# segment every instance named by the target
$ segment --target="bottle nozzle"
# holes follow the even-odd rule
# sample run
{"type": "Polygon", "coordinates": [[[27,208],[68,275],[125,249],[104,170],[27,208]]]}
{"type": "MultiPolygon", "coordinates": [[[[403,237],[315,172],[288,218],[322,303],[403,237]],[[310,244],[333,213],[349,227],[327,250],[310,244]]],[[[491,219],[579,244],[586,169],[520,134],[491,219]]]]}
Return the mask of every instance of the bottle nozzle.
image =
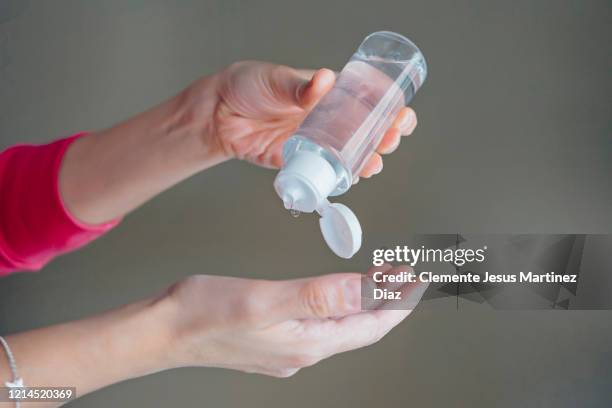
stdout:
{"type": "Polygon", "coordinates": [[[330,193],[334,190],[337,180],[336,172],[330,163],[324,158],[315,153],[304,151],[295,154],[286,162],[283,168],[278,174],[274,183],[275,188],[286,209],[291,210],[297,210],[301,212],[313,212],[320,206],[330,193]]]}
{"type": "Polygon", "coordinates": [[[292,211],[294,207],[294,201],[293,197],[287,194],[284,198],[283,196],[283,201],[285,209],[292,211]]]}

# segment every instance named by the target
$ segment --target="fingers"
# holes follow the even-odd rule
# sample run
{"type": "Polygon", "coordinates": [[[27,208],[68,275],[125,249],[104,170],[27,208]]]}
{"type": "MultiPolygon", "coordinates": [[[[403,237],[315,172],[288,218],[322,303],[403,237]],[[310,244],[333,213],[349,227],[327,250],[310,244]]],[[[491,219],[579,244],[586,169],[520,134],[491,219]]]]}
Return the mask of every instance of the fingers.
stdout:
{"type": "Polygon", "coordinates": [[[301,107],[308,110],[312,108],[333,86],[335,81],[335,75],[333,71],[324,68],[316,71],[312,76],[311,80],[303,84],[298,90],[298,102],[301,107]]]}
{"type": "Polygon", "coordinates": [[[296,69],[296,72],[307,82],[311,80],[314,75],[317,71],[318,70],[308,69],[296,69]]]}
{"type": "Polygon", "coordinates": [[[267,293],[257,293],[259,298],[269,299],[270,304],[268,308],[267,319],[272,322],[293,319],[324,319],[330,317],[339,317],[359,312],[361,308],[361,274],[351,273],[344,274],[334,274],[311,278],[279,282],[272,282],[268,285],[267,293]]]}
{"type": "Polygon", "coordinates": [[[379,271],[384,273],[392,269],[392,265],[387,263],[384,263],[380,266],[373,266],[367,271],[366,276],[370,278],[372,278],[374,274],[374,273],[379,271]]]}
{"type": "Polygon", "coordinates": [[[364,166],[362,170],[359,175],[359,177],[368,178],[381,172],[383,168],[383,161],[381,155],[378,153],[373,153],[364,166]]]}
{"type": "Polygon", "coordinates": [[[417,123],[416,114],[413,109],[404,106],[400,111],[390,128],[386,132],[377,148],[377,152],[372,155],[367,161],[358,177],[368,178],[381,172],[383,168],[382,154],[389,154],[395,151],[398,147],[400,143],[402,135],[410,135],[416,127],[417,123]]]}
{"type": "Polygon", "coordinates": [[[417,125],[417,117],[415,112],[412,108],[408,107],[404,107],[399,113],[394,122],[395,123],[391,126],[399,129],[402,135],[409,135],[413,132],[417,125]]]}
{"type": "MultiPolygon", "coordinates": [[[[361,311],[361,284],[366,275],[345,273],[288,281],[250,281],[246,288],[247,308],[252,315],[233,336],[240,336],[244,329],[256,330],[257,335],[248,337],[249,341],[240,343],[251,348],[252,341],[261,342],[254,345],[258,357],[253,360],[254,352],[245,353],[248,370],[283,377],[291,376],[300,368],[309,366],[335,354],[366,346],[378,341],[410,314],[414,306],[408,307],[404,304],[392,304],[393,310],[386,310],[387,304],[380,305],[376,310],[361,311]],[[266,354],[261,358],[263,349],[266,354]]],[[[399,289],[408,306],[415,305],[422,297],[427,285],[419,283],[407,283],[399,289]]],[[[383,265],[369,271],[371,277],[376,270],[388,275],[397,274],[406,268],[383,265]]],[[[240,354],[241,350],[235,350],[234,354],[240,354]]]]}
{"type": "Polygon", "coordinates": [[[362,304],[362,310],[378,310],[385,309],[389,310],[393,309],[404,310],[413,309],[416,305],[409,302],[413,299],[409,296],[412,286],[408,285],[401,279],[404,274],[410,273],[414,274],[414,269],[407,265],[392,266],[388,264],[384,264],[378,267],[373,267],[367,272],[367,277],[361,285],[364,285],[362,304]],[[395,295],[399,292],[400,298],[387,299],[387,297],[381,297],[377,299],[375,295],[375,288],[386,293],[395,295]]]}
{"type": "Polygon", "coordinates": [[[389,130],[387,131],[377,149],[378,152],[382,154],[388,154],[394,152],[399,145],[402,134],[406,136],[412,134],[417,124],[416,112],[408,107],[404,107],[398,114],[389,130]]]}
{"type": "Polygon", "coordinates": [[[383,277],[387,277],[393,275],[399,276],[404,272],[412,272],[413,269],[405,265],[396,266],[394,267],[386,263],[377,267],[375,266],[369,269],[362,285],[367,285],[362,292],[363,296],[362,305],[362,309],[372,310],[380,308],[387,300],[374,298],[374,289],[383,289],[394,292],[403,290],[404,283],[394,281],[390,282],[387,280],[381,283],[375,281],[376,277],[380,280],[383,277]]]}
{"type": "Polygon", "coordinates": [[[270,91],[270,95],[273,103],[279,104],[286,109],[298,108],[310,110],[320,99],[320,98],[332,88],[335,81],[335,76],[334,72],[328,69],[320,69],[316,71],[298,70],[283,65],[263,64],[260,73],[263,78],[264,89],[270,91]]]}
{"type": "MultiPolygon", "coordinates": [[[[337,319],[315,320],[310,320],[302,322],[310,344],[315,348],[314,353],[318,355],[319,359],[372,344],[379,340],[408,316],[419,302],[427,288],[429,284],[418,281],[413,283],[390,283],[378,284],[379,287],[399,291],[402,299],[396,300],[384,300],[377,305],[375,310],[363,311],[359,313],[354,313],[337,319]]],[[[398,275],[405,271],[413,271],[410,267],[404,265],[392,267],[388,264],[371,269],[366,276],[370,280],[375,272],[382,272],[385,276],[398,275]]]]}
{"type": "Polygon", "coordinates": [[[396,150],[400,143],[402,135],[400,129],[396,127],[392,127],[386,132],[377,148],[377,152],[380,154],[389,154],[396,150]]]}
{"type": "Polygon", "coordinates": [[[327,333],[328,339],[334,339],[328,352],[330,355],[363,347],[377,342],[409,315],[420,300],[428,286],[428,283],[409,283],[402,286],[402,304],[396,304],[392,306],[394,310],[375,310],[347,316],[343,318],[333,321],[335,327],[329,329],[332,333],[327,333]]]}

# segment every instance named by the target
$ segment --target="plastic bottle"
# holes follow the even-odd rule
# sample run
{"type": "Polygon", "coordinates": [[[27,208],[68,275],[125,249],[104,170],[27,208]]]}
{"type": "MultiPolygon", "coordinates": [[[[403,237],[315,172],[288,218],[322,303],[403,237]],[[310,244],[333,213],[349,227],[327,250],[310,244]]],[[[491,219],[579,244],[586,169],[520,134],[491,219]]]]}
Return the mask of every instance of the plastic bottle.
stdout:
{"type": "Polygon", "coordinates": [[[283,149],[284,166],[275,179],[274,186],[286,209],[294,212],[318,212],[321,216],[320,223],[324,239],[332,250],[340,257],[350,258],[357,252],[361,244],[361,228],[355,214],[343,204],[329,202],[326,197],[339,195],[347,191],[367,160],[374,151],[402,107],[409,102],[425,80],[427,73],[426,62],[420,50],[408,39],[397,33],[382,31],[373,33],[366,37],[339,75],[334,86],[308,115],[295,133],[286,142],[283,149]]]}

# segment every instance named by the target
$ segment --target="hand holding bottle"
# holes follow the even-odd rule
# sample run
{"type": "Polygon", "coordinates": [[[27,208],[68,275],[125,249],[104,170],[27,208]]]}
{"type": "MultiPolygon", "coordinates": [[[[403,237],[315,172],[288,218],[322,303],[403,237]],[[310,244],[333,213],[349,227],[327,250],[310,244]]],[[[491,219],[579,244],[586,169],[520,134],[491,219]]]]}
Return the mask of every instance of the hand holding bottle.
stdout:
{"type": "MultiPolygon", "coordinates": [[[[245,61],[231,65],[217,75],[216,81],[219,98],[213,119],[213,137],[228,157],[243,159],[261,166],[277,168],[282,165],[282,145],[297,128],[306,116],[319,101],[334,85],[335,75],[329,68],[316,71],[297,70],[289,67],[254,61],[245,61]]],[[[400,143],[400,136],[411,134],[416,126],[416,115],[412,109],[406,107],[399,112],[393,125],[386,133],[377,150],[369,159],[359,176],[369,177],[382,171],[382,154],[392,153],[400,143]]],[[[200,91],[197,82],[189,91],[196,100],[200,91]]]]}
{"type": "MultiPolygon", "coordinates": [[[[60,175],[60,190],[65,205],[78,220],[91,224],[103,223],[123,216],[166,189],[192,175],[224,161],[234,158],[243,159],[264,167],[280,167],[282,163],[282,146],[314,106],[334,85],[335,75],[331,70],[304,71],[264,62],[246,61],[233,64],[215,74],[201,78],[168,100],[123,122],[80,139],[71,145],[64,158],[60,175]]],[[[383,170],[381,154],[390,153],[398,146],[401,134],[410,134],[416,126],[416,115],[411,108],[403,108],[359,175],[369,177],[383,170]]]]}

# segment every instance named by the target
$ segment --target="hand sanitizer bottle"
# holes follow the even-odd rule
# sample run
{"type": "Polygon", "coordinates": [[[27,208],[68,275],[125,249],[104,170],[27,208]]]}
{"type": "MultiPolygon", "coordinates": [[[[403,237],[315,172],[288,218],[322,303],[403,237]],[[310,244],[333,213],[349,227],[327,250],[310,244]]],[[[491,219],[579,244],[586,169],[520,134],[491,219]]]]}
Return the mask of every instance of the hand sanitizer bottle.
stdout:
{"type": "Polygon", "coordinates": [[[402,107],[409,102],[425,80],[427,73],[426,62],[420,50],[408,39],[397,33],[382,31],[368,35],[339,75],[334,86],[308,115],[295,133],[285,143],[283,149],[284,165],[275,180],[274,187],[287,209],[293,213],[317,211],[320,215],[320,225],[325,241],[335,254],[343,258],[351,258],[361,247],[361,227],[354,213],[343,204],[329,202],[326,197],[340,195],[347,191],[367,160],[374,151],[402,107]]]}

